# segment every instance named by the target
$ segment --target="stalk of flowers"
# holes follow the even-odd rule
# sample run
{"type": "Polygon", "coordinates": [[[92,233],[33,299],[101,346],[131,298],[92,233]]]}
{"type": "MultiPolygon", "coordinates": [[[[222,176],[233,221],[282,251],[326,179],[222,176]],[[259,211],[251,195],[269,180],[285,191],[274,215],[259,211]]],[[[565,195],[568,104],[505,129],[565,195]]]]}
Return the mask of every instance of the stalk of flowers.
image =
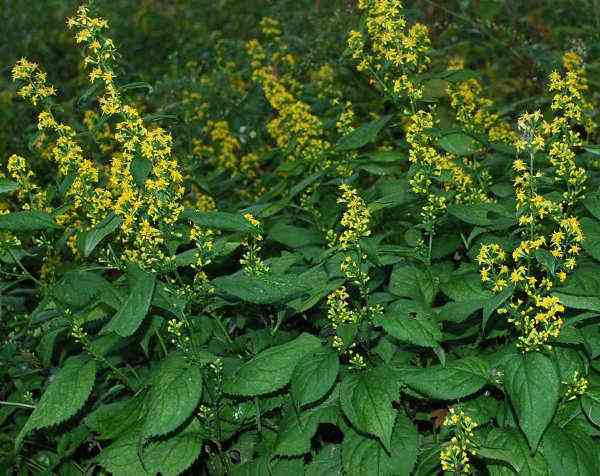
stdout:
{"type": "Polygon", "coordinates": [[[558,338],[564,320],[563,316],[565,309],[556,296],[550,293],[556,284],[564,282],[576,265],[576,257],[581,253],[581,244],[584,239],[580,224],[576,217],[566,215],[561,206],[540,193],[540,185],[543,174],[533,166],[536,154],[545,148],[544,132],[545,128],[540,111],[523,114],[517,123],[523,136],[516,143],[517,150],[526,152],[529,163],[518,157],[512,165],[515,172],[514,185],[519,229],[522,239],[511,253],[512,263],[508,262],[508,254],[496,244],[481,246],[477,260],[479,264],[482,281],[491,286],[494,292],[501,292],[510,285],[514,287],[510,303],[497,311],[501,314],[506,314],[509,322],[513,323],[519,334],[517,345],[524,351],[538,350],[548,345],[549,340],[558,338]],[[548,224],[555,227],[553,232],[548,233],[548,224]]]}
{"type": "Polygon", "coordinates": [[[581,94],[581,100],[580,107],[583,117],[580,121],[589,137],[597,128],[597,124],[594,120],[594,112],[597,108],[595,101],[585,96],[589,89],[588,79],[584,61],[580,55],[574,51],[566,51],[562,58],[562,63],[567,73],[572,75],[576,79],[572,81],[573,86],[578,89],[581,94]]]}
{"type": "Polygon", "coordinates": [[[566,53],[564,62],[567,70],[563,76],[557,70],[551,73],[548,86],[548,90],[553,94],[551,106],[554,116],[551,121],[543,124],[544,132],[548,139],[548,153],[553,170],[554,181],[563,189],[563,207],[571,207],[584,196],[585,186],[587,179],[585,169],[577,165],[575,150],[583,144],[579,132],[575,129],[579,126],[583,126],[589,135],[596,127],[591,117],[591,106],[584,97],[584,92],[587,88],[587,80],[581,59],[574,53],[566,53]]]}
{"type": "Polygon", "coordinates": [[[246,239],[242,241],[242,245],[246,247],[246,250],[240,260],[240,263],[245,272],[252,275],[260,275],[269,271],[269,267],[263,262],[260,256],[262,247],[261,246],[263,238],[261,224],[252,214],[246,213],[244,216],[245,220],[253,227],[253,230],[246,239]]]}
{"type": "Polygon", "coordinates": [[[47,133],[52,137],[51,155],[58,168],[59,177],[74,176],[72,182],[65,194],[70,202],[70,208],[58,218],[59,222],[67,226],[77,224],[81,226],[81,219],[89,226],[95,224],[105,216],[110,205],[109,195],[107,191],[98,185],[99,181],[99,171],[91,160],[84,158],[84,153],[82,147],[76,140],[76,133],[73,128],[56,120],[52,111],[52,104],[49,98],[57,93],[55,88],[46,84],[46,74],[42,72],[38,65],[21,58],[12,69],[13,80],[18,81],[20,85],[19,94],[30,101],[39,110],[38,119],[38,129],[47,133]]]}
{"type": "Polygon", "coordinates": [[[473,470],[469,457],[477,455],[478,447],[474,440],[474,430],[478,426],[471,417],[467,415],[460,409],[451,408],[442,425],[453,433],[450,441],[440,453],[440,460],[443,471],[451,471],[455,474],[471,474],[473,470]]]}
{"type": "Polygon", "coordinates": [[[450,202],[463,203],[476,203],[490,200],[481,182],[476,182],[471,174],[450,154],[441,154],[435,146],[433,136],[428,132],[434,125],[433,113],[419,110],[410,117],[406,130],[406,140],[409,146],[409,159],[411,166],[409,182],[412,192],[423,199],[424,203],[421,210],[421,222],[425,231],[429,238],[430,245],[435,232],[437,222],[444,214],[450,202]]]}
{"type": "Polygon", "coordinates": [[[123,219],[119,232],[125,249],[122,256],[127,262],[135,262],[147,268],[156,269],[164,267],[171,259],[166,252],[166,242],[174,232],[173,227],[183,209],[181,202],[184,193],[183,178],[178,162],[171,156],[172,137],[161,128],[148,129],[136,108],[124,103],[115,81],[116,75],[112,64],[116,51],[113,41],[103,35],[103,31],[109,27],[104,19],[91,17],[87,6],[80,6],[75,17],[67,20],[68,27],[76,30],[75,41],[82,44],[85,52],[84,63],[89,72],[89,79],[92,84],[102,80],[103,94],[98,100],[102,114],[116,120],[114,137],[120,146],[120,153],[113,155],[108,183],[113,196],[112,210],[123,219]],[[134,161],[147,171],[134,178],[132,171],[134,161]]]}
{"type": "Polygon", "coordinates": [[[371,235],[370,226],[371,214],[365,202],[355,189],[346,183],[339,186],[341,194],[338,198],[337,202],[343,204],[345,209],[339,222],[343,229],[338,235],[332,229],[329,234],[330,245],[335,247],[344,255],[339,268],[346,280],[358,289],[361,304],[352,307],[350,295],[344,285],[337,289],[327,297],[328,313],[328,318],[334,334],[332,345],[341,355],[345,355],[354,368],[363,368],[367,365],[364,358],[356,349],[356,335],[361,322],[372,319],[383,311],[381,305],[367,305],[369,277],[369,268],[367,257],[360,244],[360,240],[371,235]]]}
{"type": "Polygon", "coordinates": [[[28,166],[26,159],[13,153],[8,159],[7,164],[7,170],[8,176],[16,182],[18,187],[15,193],[16,200],[20,208],[24,210],[47,210],[47,192],[35,183],[35,175],[28,166]]]}
{"type": "Polygon", "coordinates": [[[497,113],[491,112],[495,102],[485,96],[483,87],[479,81],[473,78],[465,81],[461,81],[455,84],[451,84],[447,87],[446,92],[450,100],[450,105],[455,111],[455,118],[465,129],[470,132],[487,136],[490,142],[501,142],[511,144],[516,139],[516,135],[509,123],[501,120],[497,113]]]}
{"type": "Polygon", "coordinates": [[[431,45],[427,27],[419,22],[408,28],[403,12],[403,6],[399,0],[358,0],[358,8],[364,12],[365,31],[352,30],[349,35],[348,44],[352,59],[357,63],[356,70],[368,72],[371,77],[370,82],[394,100],[407,96],[412,104],[423,97],[423,89],[414,75],[424,72],[431,61],[427,53],[431,45]]]}

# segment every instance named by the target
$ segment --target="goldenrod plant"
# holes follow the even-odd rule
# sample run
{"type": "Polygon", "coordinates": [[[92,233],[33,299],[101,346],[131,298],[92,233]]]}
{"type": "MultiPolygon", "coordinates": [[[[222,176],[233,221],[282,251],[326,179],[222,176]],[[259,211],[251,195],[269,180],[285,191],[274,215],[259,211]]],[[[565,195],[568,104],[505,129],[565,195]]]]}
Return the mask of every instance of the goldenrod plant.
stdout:
{"type": "Polygon", "coordinates": [[[261,0],[88,1],[54,0],[50,2],[7,2],[0,15],[8,46],[0,49],[5,68],[0,80],[0,474],[274,476],[596,475],[600,466],[600,278],[600,144],[598,136],[598,5],[594,2],[539,1],[261,0]]]}

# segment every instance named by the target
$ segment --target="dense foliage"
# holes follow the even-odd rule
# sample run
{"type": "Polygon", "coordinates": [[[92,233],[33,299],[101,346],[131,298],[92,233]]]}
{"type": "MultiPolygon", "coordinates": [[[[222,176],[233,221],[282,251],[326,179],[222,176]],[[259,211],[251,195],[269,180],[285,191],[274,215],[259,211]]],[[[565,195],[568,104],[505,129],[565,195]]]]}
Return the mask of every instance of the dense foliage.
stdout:
{"type": "Polygon", "coordinates": [[[0,81],[0,370],[0,469],[6,474],[231,475],[596,475],[600,466],[600,190],[597,61],[600,6],[599,2],[507,2],[495,0],[402,3],[398,0],[318,1],[96,1],[78,6],[67,0],[6,2],[2,13],[8,39],[0,52],[9,67],[0,81]]]}

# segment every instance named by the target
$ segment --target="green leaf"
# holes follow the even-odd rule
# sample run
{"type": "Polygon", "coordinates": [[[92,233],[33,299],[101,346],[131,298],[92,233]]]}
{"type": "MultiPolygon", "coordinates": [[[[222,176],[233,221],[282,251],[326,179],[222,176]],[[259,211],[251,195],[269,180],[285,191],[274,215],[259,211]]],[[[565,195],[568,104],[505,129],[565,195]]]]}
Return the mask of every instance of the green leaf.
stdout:
{"type": "Polygon", "coordinates": [[[382,129],[387,123],[392,116],[384,116],[381,118],[363,125],[342,137],[336,145],[335,149],[338,151],[347,151],[357,149],[374,140],[382,129]]]}
{"type": "Polygon", "coordinates": [[[0,230],[7,230],[16,232],[35,231],[41,230],[56,229],[60,228],[54,221],[52,217],[47,213],[39,211],[23,211],[19,212],[15,212],[0,215],[0,230]]]}
{"type": "Polygon", "coordinates": [[[437,347],[442,339],[442,334],[439,325],[431,313],[424,312],[416,306],[410,301],[403,300],[395,303],[390,306],[387,313],[376,320],[376,325],[382,326],[386,333],[400,341],[426,347],[437,347]]]}
{"type": "Polygon", "coordinates": [[[395,266],[390,277],[389,291],[399,297],[408,297],[427,306],[431,305],[437,292],[437,288],[432,275],[428,269],[416,266],[418,265],[401,263],[395,266]]]}
{"type": "Polygon", "coordinates": [[[407,385],[421,393],[440,400],[452,400],[462,398],[478,391],[487,383],[490,374],[489,363],[475,356],[452,361],[445,366],[438,365],[426,368],[402,368],[398,369],[400,377],[407,385]]]}
{"type": "Polygon", "coordinates": [[[474,204],[452,204],[448,206],[448,212],[455,217],[467,224],[479,226],[493,226],[497,228],[505,228],[511,226],[515,221],[513,213],[497,203],[478,203],[474,204]]]}
{"type": "Polygon", "coordinates": [[[100,242],[107,236],[114,232],[122,224],[122,219],[113,213],[111,213],[93,228],[82,235],[80,247],[85,257],[89,256],[100,242]]]}
{"type": "Polygon", "coordinates": [[[391,451],[391,441],[393,428],[397,413],[392,406],[392,401],[399,399],[399,387],[398,382],[393,373],[389,368],[383,366],[347,375],[340,385],[340,399],[343,412],[356,429],[379,438],[387,450],[391,451]]]}
{"type": "Polygon", "coordinates": [[[291,248],[297,248],[312,245],[318,245],[323,243],[323,238],[318,231],[299,227],[282,223],[278,223],[270,229],[268,237],[272,240],[281,243],[291,248]]]}
{"type": "Polygon", "coordinates": [[[132,265],[128,270],[128,276],[131,288],[131,292],[119,310],[113,317],[103,330],[105,332],[114,332],[123,337],[127,337],[135,333],[147,314],[154,293],[155,281],[155,275],[144,271],[137,267],[132,265]]]}
{"type": "Polygon", "coordinates": [[[257,276],[246,273],[242,271],[232,275],[220,277],[213,280],[213,284],[219,292],[228,295],[233,296],[243,301],[258,304],[273,304],[291,300],[293,298],[309,290],[309,283],[304,282],[296,276],[292,274],[282,274],[268,273],[257,276]]]}
{"type": "Polygon", "coordinates": [[[551,425],[545,435],[542,444],[541,450],[551,470],[552,474],[557,475],[582,476],[593,476],[597,475],[600,464],[597,442],[583,431],[574,425],[569,425],[564,428],[555,425],[551,425]]]}
{"type": "Polygon", "coordinates": [[[504,386],[516,413],[519,424],[528,441],[532,451],[536,450],[544,432],[550,423],[555,412],[560,396],[560,380],[555,366],[549,357],[539,352],[526,352],[515,356],[506,362],[504,368],[504,386]]]}
{"type": "Polygon", "coordinates": [[[9,179],[4,178],[0,178],[0,194],[9,193],[14,191],[18,189],[18,183],[9,179]]]}
{"type": "Polygon", "coordinates": [[[96,438],[101,439],[115,439],[129,432],[140,425],[146,415],[145,395],[139,395],[135,397],[102,405],[84,419],[85,425],[97,434],[96,438]]]}
{"type": "Polygon", "coordinates": [[[594,384],[581,396],[581,406],[584,413],[590,421],[596,426],[600,426],[600,385],[594,384]]]}
{"type": "Polygon", "coordinates": [[[135,155],[131,163],[131,172],[136,183],[138,187],[144,188],[146,180],[150,173],[152,169],[152,162],[148,159],[145,158],[138,155],[135,155]]]}
{"type": "Polygon", "coordinates": [[[141,437],[135,430],[118,439],[104,449],[96,459],[97,463],[114,476],[140,476],[144,475],[153,476],[159,473],[164,476],[175,476],[182,473],[194,463],[202,449],[203,435],[200,425],[196,420],[192,420],[184,430],[170,437],[153,441],[145,447],[141,447],[141,437]]]}
{"type": "Polygon", "coordinates": [[[181,216],[183,218],[191,221],[200,227],[226,231],[248,233],[252,233],[256,231],[256,228],[249,222],[245,219],[243,215],[238,213],[216,212],[202,212],[192,209],[185,209],[181,216]]]}
{"type": "Polygon", "coordinates": [[[318,352],[323,349],[319,339],[309,334],[304,333],[295,339],[287,343],[270,348],[261,352],[255,357],[238,368],[236,372],[226,377],[223,388],[225,392],[232,395],[255,396],[269,393],[279,390],[288,384],[296,366],[306,355],[312,352],[318,352]]]}
{"type": "Polygon", "coordinates": [[[485,444],[485,448],[496,448],[506,451],[510,456],[505,466],[498,464],[493,461],[487,463],[487,467],[490,472],[491,476],[511,476],[515,474],[526,476],[550,476],[546,462],[543,457],[539,452],[532,457],[526,440],[518,430],[510,428],[492,428],[486,437],[485,444]]]}
{"type": "Polygon", "coordinates": [[[600,220],[600,191],[591,191],[593,192],[587,193],[583,203],[585,207],[595,218],[600,220]]]}
{"type": "Polygon", "coordinates": [[[600,260],[600,222],[586,217],[581,219],[581,225],[585,238],[582,245],[585,251],[597,260],[600,260]]]}
{"type": "Polygon", "coordinates": [[[186,420],[191,415],[198,404],[202,393],[202,379],[199,370],[190,364],[183,354],[175,353],[168,356],[160,365],[152,379],[150,391],[147,398],[147,418],[144,429],[144,435],[148,437],[164,435],[174,430],[186,420]]]}
{"type": "Polygon", "coordinates": [[[336,381],[340,366],[338,354],[330,349],[325,349],[321,351],[312,353],[304,357],[300,363],[296,367],[291,377],[290,393],[297,405],[301,407],[317,401],[326,395],[336,381]]]}
{"type": "Polygon", "coordinates": [[[420,437],[412,422],[403,413],[398,413],[391,439],[391,443],[389,452],[375,439],[364,436],[352,430],[345,431],[342,447],[342,462],[345,476],[409,476],[412,472],[417,459],[420,437]]]}
{"type": "Polygon", "coordinates": [[[447,134],[443,136],[438,140],[438,144],[446,151],[457,156],[466,156],[474,154],[482,148],[482,144],[470,135],[460,132],[452,132],[454,133],[447,134]]]}
{"type": "Polygon", "coordinates": [[[311,452],[311,441],[317,431],[319,424],[324,423],[330,423],[335,424],[338,419],[338,414],[336,406],[326,403],[326,404],[303,412],[298,414],[295,408],[290,408],[281,420],[277,437],[274,447],[274,453],[278,455],[291,457],[298,456],[311,452]]]}
{"type": "Polygon", "coordinates": [[[96,378],[96,364],[93,359],[83,356],[68,358],[46,389],[36,407],[16,438],[15,447],[20,448],[23,439],[30,431],[56,425],[65,421],[75,415],[83,406],[91,393],[96,378]]]}
{"type": "Polygon", "coordinates": [[[341,459],[341,449],[340,445],[325,445],[312,459],[312,460],[305,468],[304,476],[342,476],[341,459]]]}

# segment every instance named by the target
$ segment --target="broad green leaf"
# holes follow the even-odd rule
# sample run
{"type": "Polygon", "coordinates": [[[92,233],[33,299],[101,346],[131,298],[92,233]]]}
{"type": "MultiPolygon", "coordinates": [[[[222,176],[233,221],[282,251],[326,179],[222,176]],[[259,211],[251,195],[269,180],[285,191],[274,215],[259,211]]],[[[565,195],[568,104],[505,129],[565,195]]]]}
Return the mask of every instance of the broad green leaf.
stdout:
{"type": "Polygon", "coordinates": [[[130,166],[133,177],[137,186],[143,188],[152,168],[152,162],[148,159],[137,154],[136,154],[133,159],[130,166]]]}
{"type": "Polygon", "coordinates": [[[438,141],[439,144],[445,151],[458,156],[467,156],[475,153],[482,148],[482,144],[470,135],[460,132],[454,132],[442,136],[438,141]]]}
{"type": "Polygon", "coordinates": [[[290,393],[297,405],[301,407],[314,402],[324,397],[336,381],[340,366],[338,354],[329,348],[324,350],[306,355],[295,368],[291,378],[290,393]]]}
{"type": "Polygon", "coordinates": [[[341,445],[325,445],[312,459],[310,463],[305,468],[304,476],[342,476],[341,451],[341,445]]]}
{"type": "Polygon", "coordinates": [[[360,434],[352,430],[345,432],[342,448],[342,462],[345,476],[409,476],[412,472],[417,459],[420,440],[419,434],[411,421],[403,413],[398,413],[391,440],[389,452],[375,439],[360,434]]]}
{"type": "Polygon", "coordinates": [[[585,239],[582,245],[585,251],[597,260],[600,260],[600,223],[596,220],[585,217],[580,220],[585,239]]]}
{"type": "Polygon", "coordinates": [[[536,450],[544,432],[550,423],[555,412],[560,396],[560,380],[555,366],[550,358],[539,352],[529,352],[520,354],[504,363],[504,386],[517,415],[519,424],[533,452],[536,450]]]}
{"type": "Polygon", "coordinates": [[[175,353],[167,357],[160,365],[152,379],[151,386],[147,399],[147,417],[144,429],[144,435],[148,437],[164,435],[174,430],[179,426],[191,415],[198,404],[202,393],[202,379],[198,368],[190,364],[183,354],[175,353]]]}
{"type": "Polygon", "coordinates": [[[0,194],[9,193],[14,191],[18,189],[18,183],[12,180],[4,178],[0,178],[0,194]]]}
{"type": "Polygon", "coordinates": [[[279,425],[279,429],[274,447],[274,453],[283,456],[298,456],[309,453],[311,449],[311,440],[314,436],[320,423],[330,423],[335,424],[338,419],[337,406],[326,403],[324,405],[298,413],[296,409],[290,408],[281,421],[279,425]]]}
{"type": "Polygon", "coordinates": [[[122,219],[113,213],[110,213],[107,217],[90,230],[83,234],[81,240],[81,248],[85,257],[89,256],[100,242],[107,236],[114,232],[122,223],[122,219]]]}
{"type": "Polygon", "coordinates": [[[230,395],[255,396],[269,393],[279,390],[289,383],[295,368],[308,354],[321,351],[322,347],[320,340],[312,335],[304,333],[290,342],[270,348],[261,352],[255,357],[238,368],[236,372],[226,377],[224,384],[224,391],[230,395]]]}
{"type": "Polygon", "coordinates": [[[465,223],[478,226],[493,226],[497,228],[503,228],[508,227],[515,222],[514,213],[497,203],[477,203],[475,204],[452,204],[447,207],[449,213],[465,223]]]}
{"type": "Polygon", "coordinates": [[[491,476],[511,476],[517,474],[524,476],[550,476],[547,464],[543,457],[539,452],[532,457],[526,440],[518,430],[510,428],[493,428],[488,434],[485,441],[485,448],[497,448],[505,451],[511,456],[509,461],[502,465],[492,461],[487,461],[486,467],[490,472],[491,476]]]}
{"type": "Polygon", "coordinates": [[[255,227],[241,214],[222,212],[202,212],[192,209],[185,209],[181,216],[184,219],[189,220],[200,227],[226,231],[247,233],[251,233],[256,231],[255,227]]]}
{"type": "Polygon", "coordinates": [[[596,384],[591,386],[581,397],[581,406],[584,413],[590,421],[596,426],[600,426],[600,385],[596,384]]]}
{"type": "Polygon", "coordinates": [[[92,304],[96,301],[103,302],[114,309],[121,307],[121,296],[109,282],[97,273],[89,271],[80,271],[79,270],[66,272],[61,280],[51,289],[52,298],[74,311],[78,310],[92,304]]]}
{"type": "Polygon", "coordinates": [[[384,116],[381,118],[363,125],[342,137],[338,142],[335,147],[337,151],[347,151],[357,149],[373,141],[377,136],[381,130],[387,123],[392,116],[384,116]]]}
{"type": "Polygon", "coordinates": [[[323,237],[318,231],[314,230],[281,223],[278,223],[270,229],[268,236],[271,240],[281,243],[291,248],[297,248],[310,245],[318,245],[323,243],[323,237]]]}
{"type": "Polygon", "coordinates": [[[140,425],[146,415],[146,401],[143,394],[138,396],[124,400],[102,405],[84,419],[85,425],[97,434],[96,438],[101,439],[115,439],[129,432],[140,425]]]}
{"type": "Polygon", "coordinates": [[[83,406],[89,397],[96,379],[96,364],[94,360],[83,355],[76,357],[72,357],[65,361],[61,368],[47,387],[32,413],[16,438],[15,446],[18,450],[21,445],[23,439],[30,431],[59,424],[74,416],[83,406]]]}
{"type": "Polygon", "coordinates": [[[376,324],[382,326],[386,333],[400,341],[426,347],[437,347],[442,339],[442,334],[439,325],[433,316],[429,312],[424,312],[416,306],[410,301],[402,300],[391,305],[387,313],[376,320],[376,324]]]}
{"type": "Polygon", "coordinates": [[[414,264],[398,263],[393,270],[390,278],[389,291],[399,297],[408,297],[427,306],[431,304],[437,292],[437,286],[431,273],[428,269],[420,267],[414,264]]]}
{"type": "Polygon", "coordinates": [[[6,230],[16,232],[22,232],[43,230],[56,229],[60,227],[54,222],[52,217],[47,213],[39,211],[21,211],[4,214],[0,214],[0,230],[6,230]]]}
{"type": "Polygon", "coordinates": [[[150,442],[146,447],[142,447],[141,435],[133,431],[116,440],[102,451],[96,460],[98,464],[115,476],[153,476],[159,474],[166,476],[175,476],[182,473],[194,463],[202,449],[203,435],[200,425],[196,420],[192,420],[188,426],[180,432],[168,437],[150,442]]]}
{"type": "Polygon", "coordinates": [[[127,337],[133,334],[138,328],[146,316],[150,306],[154,292],[155,282],[155,276],[132,265],[128,271],[128,276],[130,283],[130,293],[119,310],[105,327],[103,332],[114,332],[123,337],[127,337]]]}
{"type": "Polygon", "coordinates": [[[600,220],[600,192],[596,191],[591,191],[593,192],[587,193],[583,203],[586,208],[595,218],[600,220]]]}
{"type": "Polygon", "coordinates": [[[340,399],[343,412],[356,429],[379,438],[387,450],[391,452],[392,434],[397,413],[392,406],[392,401],[399,399],[399,384],[392,371],[386,367],[378,367],[356,373],[346,375],[340,386],[340,399]]]}
{"type": "Polygon", "coordinates": [[[407,385],[421,393],[440,400],[453,400],[465,397],[478,391],[487,383],[490,374],[489,363],[477,357],[466,357],[448,363],[445,367],[440,365],[424,368],[402,368],[398,369],[400,377],[407,385]]]}
{"type": "Polygon", "coordinates": [[[217,290],[221,293],[235,297],[243,301],[258,304],[273,304],[291,300],[292,298],[309,290],[309,283],[304,282],[296,276],[292,274],[280,274],[268,273],[257,276],[243,272],[239,272],[232,275],[216,278],[213,283],[217,290]]]}
{"type": "Polygon", "coordinates": [[[543,439],[541,450],[551,470],[551,474],[555,475],[584,476],[596,476],[600,467],[600,460],[597,442],[590,436],[576,426],[571,424],[564,428],[554,425],[550,426],[543,439]]]}

